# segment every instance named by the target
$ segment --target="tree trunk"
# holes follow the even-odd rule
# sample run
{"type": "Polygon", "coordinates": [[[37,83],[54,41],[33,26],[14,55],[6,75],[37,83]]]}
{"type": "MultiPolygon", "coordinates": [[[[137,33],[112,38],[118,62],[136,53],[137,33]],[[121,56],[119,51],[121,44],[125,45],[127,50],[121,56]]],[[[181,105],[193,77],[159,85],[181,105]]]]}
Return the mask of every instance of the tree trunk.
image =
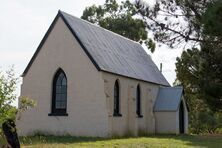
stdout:
{"type": "Polygon", "coordinates": [[[2,124],[2,128],[5,136],[9,145],[13,148],[20,148],[20,144],[16,130],[16,126],[14,121],[10,119],[6,121],[2,124]]]}

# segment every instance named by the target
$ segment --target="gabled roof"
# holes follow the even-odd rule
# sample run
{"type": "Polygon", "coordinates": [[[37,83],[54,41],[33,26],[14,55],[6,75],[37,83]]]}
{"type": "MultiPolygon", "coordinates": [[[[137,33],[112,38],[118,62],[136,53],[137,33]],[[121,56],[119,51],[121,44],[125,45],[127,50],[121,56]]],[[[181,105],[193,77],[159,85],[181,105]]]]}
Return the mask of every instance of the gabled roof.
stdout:
{"type": "MultiPolygon", "coordinates": [[[[57,16],[54,21],[49,30],[51,31],[56,21],[60,16],[68,27],[74,36],[80,44],[90,59],[98,70],[123,76],[135,79],[162,85],[169,86],[169,84],[152,60],[151,58],[145,51],[140,44],[117,34],[78,18],[61,11],[59,11],[57,16]]],[[[40,49],[37,50],[26,69],[23,74],[23,76],[26,74],[34,59],[40,49]]],[[[40,45],[44,43],[44,38],[40,45]]],[[[46,38],[47,36],[43,37],[46,38]]]]}
{"type": "Polygon", "coordinates": [[[182,97],[183,93],[183,87],[182,87],[176,86],[178,87],[160,87],[159,90],[156,100],[155,104],[154,109],[155,112],[168,111],[177,111],[179,107],[182,97]]]}

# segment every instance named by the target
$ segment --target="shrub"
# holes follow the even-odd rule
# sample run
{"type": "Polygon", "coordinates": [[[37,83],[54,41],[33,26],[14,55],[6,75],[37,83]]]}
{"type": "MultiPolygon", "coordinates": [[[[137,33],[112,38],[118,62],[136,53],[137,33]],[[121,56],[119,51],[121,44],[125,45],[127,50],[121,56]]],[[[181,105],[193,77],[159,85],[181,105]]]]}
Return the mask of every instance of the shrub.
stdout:
{"type": "Polygon", "coordinates": [[[216,133],[216,130],[220,128],[222,128],[222,113],[218,112],[214,113],[214,112],[207,110],[209,111],[200,111],[195,113],[191,113],[190,116],[190,132],[195,134],[206,133],[216,133]]]}

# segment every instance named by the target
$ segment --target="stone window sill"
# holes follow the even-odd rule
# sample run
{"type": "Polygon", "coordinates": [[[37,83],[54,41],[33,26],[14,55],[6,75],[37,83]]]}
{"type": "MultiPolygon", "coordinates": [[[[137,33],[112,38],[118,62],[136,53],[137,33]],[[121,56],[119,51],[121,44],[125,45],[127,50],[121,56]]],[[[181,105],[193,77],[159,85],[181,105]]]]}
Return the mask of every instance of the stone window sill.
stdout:
{"type": "Polygon", "coordinates": [[[115,113],[114,112],[113,117],[121,117],[123,116],[119,113],[115,113]]]}
{"type": "Polygon", "coordinates": [[[143,115],[137,115],[137,118],[143,118],[143,115]]]}
{"type": "Polygon", "coordinates": [[[68,116],[68,113],[49,113],[48,116],[68,116]]]}

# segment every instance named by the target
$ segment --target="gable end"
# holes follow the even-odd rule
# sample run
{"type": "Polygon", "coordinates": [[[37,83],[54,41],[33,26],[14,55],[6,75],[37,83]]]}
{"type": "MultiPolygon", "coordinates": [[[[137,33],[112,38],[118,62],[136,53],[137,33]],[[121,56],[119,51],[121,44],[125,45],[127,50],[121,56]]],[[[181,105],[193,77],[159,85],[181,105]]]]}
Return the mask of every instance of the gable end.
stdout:
{"type": "Polygon", "coordinates": [[[96,62],[90,54],[86,49],[85,47],[80,40],[76,34],[71,28],[71,27],[68,23],[67,21],[62,14],[60,10],[59,9],[58,13],[50,26],[40,43],[38,47],[28,64],[21,76],[24,77],[27,73],[31,66],[38,54],[45,42],[55,25],[56,23],[60,16],[72,34],[76,39],[77,41],[85,52],[92,62],[98,71],[100,71],[101,70],[97,63],[96,62]]]}

